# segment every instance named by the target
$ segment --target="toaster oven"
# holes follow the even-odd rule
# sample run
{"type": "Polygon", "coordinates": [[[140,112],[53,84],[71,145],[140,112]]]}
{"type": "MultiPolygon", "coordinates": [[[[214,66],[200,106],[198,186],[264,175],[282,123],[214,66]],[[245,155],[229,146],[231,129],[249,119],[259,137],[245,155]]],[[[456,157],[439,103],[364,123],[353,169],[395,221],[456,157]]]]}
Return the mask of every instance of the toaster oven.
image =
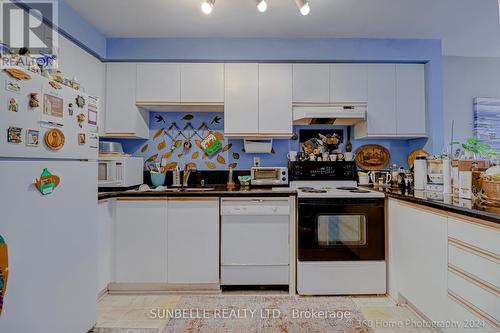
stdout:
{"type": "Polygon", "coordinates": [[[288,184],[288,168],[284,167],[251,167],[251,185],[284,185],[288,184]]]}

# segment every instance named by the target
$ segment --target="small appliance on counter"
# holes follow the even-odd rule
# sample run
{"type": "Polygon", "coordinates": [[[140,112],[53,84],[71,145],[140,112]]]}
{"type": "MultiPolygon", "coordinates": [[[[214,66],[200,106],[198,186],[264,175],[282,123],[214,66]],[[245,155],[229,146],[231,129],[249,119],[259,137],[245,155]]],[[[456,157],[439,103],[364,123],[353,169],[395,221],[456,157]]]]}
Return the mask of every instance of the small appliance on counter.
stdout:
{"type": "Polygon", "coordinates": [[[259,186],[266,185],[284,185],[288,184],[288,168],[284,167],[251,167],[251,185],[261,185],[259,186]]]}
{"type": "Polygon", "coordinates": [[[140,157],[101,157],[100,155],[98,162],[98,187],[129,187],[139,185],[143,183],[143,159],[140,157]]]}

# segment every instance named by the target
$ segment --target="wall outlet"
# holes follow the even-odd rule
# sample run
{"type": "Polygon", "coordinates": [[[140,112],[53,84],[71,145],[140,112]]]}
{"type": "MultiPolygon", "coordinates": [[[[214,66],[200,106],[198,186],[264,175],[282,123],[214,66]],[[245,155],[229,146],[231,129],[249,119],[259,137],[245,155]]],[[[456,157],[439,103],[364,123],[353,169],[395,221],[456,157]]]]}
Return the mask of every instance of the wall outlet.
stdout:
{"type": "Polygon", "coordinates": [[[254,157],[253,160],[253,166],[255,167],[259,167],[261,162],[260,157],[254,157]]]}

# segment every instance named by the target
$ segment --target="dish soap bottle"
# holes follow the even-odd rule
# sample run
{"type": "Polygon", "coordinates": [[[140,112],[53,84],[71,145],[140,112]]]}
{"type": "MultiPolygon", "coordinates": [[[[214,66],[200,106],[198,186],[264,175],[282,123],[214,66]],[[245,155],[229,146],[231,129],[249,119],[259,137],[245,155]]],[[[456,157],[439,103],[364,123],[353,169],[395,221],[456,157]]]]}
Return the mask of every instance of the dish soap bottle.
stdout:
{"type": "Polygon", "coordinates": [[[228,180],[226,185],[228,189],[232,189],[236,187],[233,177],[233,168],[230,167],[229,169],[228,180]]]}

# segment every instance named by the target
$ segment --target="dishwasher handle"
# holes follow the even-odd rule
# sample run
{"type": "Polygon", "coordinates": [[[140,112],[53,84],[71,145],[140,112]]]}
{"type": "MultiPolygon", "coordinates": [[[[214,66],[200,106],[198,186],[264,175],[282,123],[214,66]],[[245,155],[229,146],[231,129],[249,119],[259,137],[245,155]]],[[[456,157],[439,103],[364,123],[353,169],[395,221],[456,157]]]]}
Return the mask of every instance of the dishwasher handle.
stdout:
{"type": "Polygon", "coordinates": [[[290,215],[290,206],[288,201],[268,201],[264,199],[254,199],[246,201],[241,201],[223,202],[221,206],[221,216],[234,216],[249,215],[254,216],[283,215],[290,215]]]}

